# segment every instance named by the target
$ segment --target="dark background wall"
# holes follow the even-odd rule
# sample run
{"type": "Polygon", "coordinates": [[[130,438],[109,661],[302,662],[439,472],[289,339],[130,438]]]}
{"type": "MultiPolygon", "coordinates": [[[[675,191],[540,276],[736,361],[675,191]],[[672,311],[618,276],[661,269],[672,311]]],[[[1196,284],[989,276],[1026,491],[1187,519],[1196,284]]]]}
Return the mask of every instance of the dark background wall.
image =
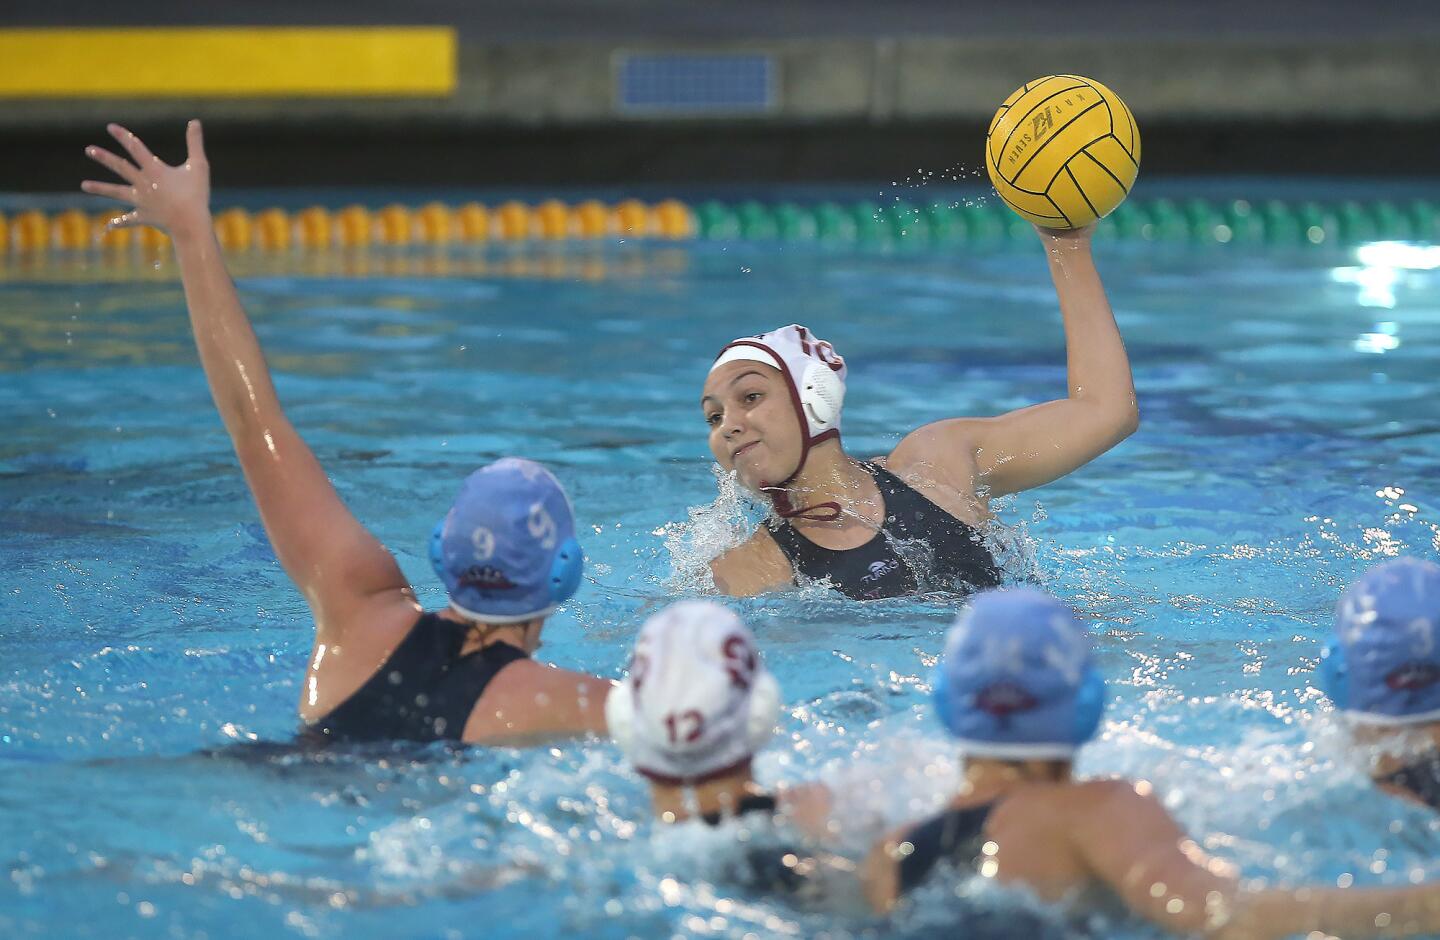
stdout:
{"type": "MultiPolygon", "coordinates": [[[[1440,136],[1440,15],[1433,0],[1363,4],[1333,0],[1172,4],[1110,0],[997,4],[932,0],[724,0],[579,0],[379,2],[372,0],[200,4],[152,0],[119,5],[81,0],[55,4],[7,4],[0,21],[6,27],[217,25],[441,25],[455,28],[459,45],[458,87],[451,97],[401,99],[37,99],[0,102],[0,189],[67,191],[87,168],[80,149],[97,138],[106,119],[126,121],[175,154],[183,117],[203,116],[212,150],[225,153],[223,186],[417,184],[595,184],[869,180],[926,169],[977,166],[985,127],[996,104],[1020,82],[1051,72],[1076,72],[1104,81],[1125,98],[1141,123],[1146,174],[1436,175],[1440,136]],[[626,55],[761,55],[773,63],[774,93],[763,107],[706,113],[626,110],[617,76],[626,55]]],[[[117,48],[113,67],[125,69],[125,49],[117,48]]]]}

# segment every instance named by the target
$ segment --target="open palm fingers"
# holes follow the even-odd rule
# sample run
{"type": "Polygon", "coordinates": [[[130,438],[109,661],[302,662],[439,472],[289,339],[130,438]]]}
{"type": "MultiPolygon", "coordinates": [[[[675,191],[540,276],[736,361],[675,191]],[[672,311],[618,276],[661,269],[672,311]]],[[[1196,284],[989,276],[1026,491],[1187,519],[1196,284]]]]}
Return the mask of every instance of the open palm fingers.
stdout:
{"type": "Polygon", "coordinates": [[[142,173],[135,165],[115,154],[100,147],[92,145],[86,148],[85,152],[87,156],[133,186],[138,186],[142,178],[142,173]]]}
{"type": "Polygon", "coordinates": [[[134,133],[117,124],[112,123],[107,126],[107,130],[116,141],[120,143],[142,171],[161,162],[134,133]]]}
{"type": "Polygon", "coordinates": [[[137,192],[134,186],[91,180],[86,180],[81,183],[82,191],[133,205],[137,203],[137,192]]]}
{"type": "Polygon", "coordinates": [[[205,162],[207,158],[204,151],[203,134],[201,123],[197,118],[188,122],[186,130],[187,152],[187,165],[197,162],[205,162]]]}

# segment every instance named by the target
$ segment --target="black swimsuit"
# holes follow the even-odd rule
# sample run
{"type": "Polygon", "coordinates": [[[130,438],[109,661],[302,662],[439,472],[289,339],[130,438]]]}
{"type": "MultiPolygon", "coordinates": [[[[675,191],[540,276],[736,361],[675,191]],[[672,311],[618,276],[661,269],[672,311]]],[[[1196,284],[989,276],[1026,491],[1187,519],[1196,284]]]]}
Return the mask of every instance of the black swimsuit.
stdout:
{"type": "MultiPolygon", "coordinates": [[[[747,795],[741,798],[736,807],[734,815],[739,816],[757,812],[774,816],[778,811],[778,803],[774,796],[767,794],[747,795]]],[[[708,825],[712,827],[719,826],[725,818],[720,812],[701,814],[700,818],[708,825]]]]}
{"type": "MultiPolygon", "coordinates": [[[[754,847],[745,852],[744,860],[735,873],[737,882],[749,889],[765,893],[795,895],[806,893],[811,885],[799,863],[805,858],[805,852],[787,847],[754,847]]],[[[737,803],[735,817],[756,813],[773,818],[778,814],[778,803],[773,795],[746,795],[737,803]]],[[[708,825],[718,827],[725,817],[718,813],[708,813],[699,817],[708,825]]]]}
{"type": "Polygon", "coordinates": [[[911,829],[904,839],[913,849],[899,862],[900,891],[907,892],[919,885],[940,862],[947,860],[961,866],[972,867],[980,857],[983,844],[983,829],[994,804],[984,804],[976,807],[945,811],[911,829]]]}
{"type": "MultiPolygon", "coordinates": [[[[976,872],[985,850],[984,826],[996,805],[996,801],[961,809],[946,810],[910,829],[904,839],[911,849],[899,862],[899,887],[901,893],[908,893],[924,883],[938,866],[949,863],[962,876],[976,872]]],[[[979,902],[968,904],[962,916],[960,931],[953,931],[971,940],[1012,940],[1018,936],[1034,940],[1076,940],[1080,938],[1112,936],[1114,923],[1107,918],[1098,931],[1086,919],[1068,918],[1057,921],[1051,913],[1012,905],[979,902]]]]}
{"type": "Polygon", "coordinates": [[[812,579],[828,578],[833,587],[854,600],[904,596],[923,589],[968,592],[1001,584],[997,563],[973,527],[955,518],[881,466],[861,462],[878,485],[884,504],[884,521],[879,532],[866,544],[850,550],[833,550],[819,546],[799,533],[787,520],[767,519],[765,524],[778,546],[790,561],[796,573],[812,579]]]}
{"type": "Polygon", "coordinates": [[[1384,777],[1378,778],[1377,782],[1406,790],[1418,799],[1436,810],[1440,810],[1440,754],[1423,757],[1384,777]]]}
{"type": "Polygon", "coordinates": [[[303,732],[304,739],[356,741],[401,740],[417,741],[460,740],[469,715],[494,676],[510,663],[529,657],[512,645],[497,642],[463,656],[459,654],[467,635],[466,628],[432,613],[424,613],[375,674],[359,689],[326,716],[306,726],[303,732]]]}

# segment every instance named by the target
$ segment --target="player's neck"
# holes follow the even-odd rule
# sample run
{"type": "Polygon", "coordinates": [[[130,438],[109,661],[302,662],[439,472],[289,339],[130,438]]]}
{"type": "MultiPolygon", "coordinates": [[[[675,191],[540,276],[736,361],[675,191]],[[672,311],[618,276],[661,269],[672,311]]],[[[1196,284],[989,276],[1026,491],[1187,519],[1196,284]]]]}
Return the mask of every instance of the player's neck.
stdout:
{"type": "Polygon", "coordinates": [[[748,764],[733,772],[692,786],[651,783],[652,805],[657,818],[665,822],[679,822],[697,815],[734,815],[744,797],[763,795],[763,790],[755,782],[748,764]]]}

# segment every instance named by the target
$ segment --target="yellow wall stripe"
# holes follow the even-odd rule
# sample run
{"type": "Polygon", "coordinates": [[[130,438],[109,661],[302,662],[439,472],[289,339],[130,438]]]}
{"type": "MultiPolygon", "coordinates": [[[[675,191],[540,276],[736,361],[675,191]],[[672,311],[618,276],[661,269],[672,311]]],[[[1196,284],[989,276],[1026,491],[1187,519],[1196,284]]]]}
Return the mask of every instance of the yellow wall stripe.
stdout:
{"type": "Polygon", "coordinates": [[[240,97],[435,96],[452,95],[457,85],[457,41],[454,29],[445,27],[299,28],[0,29],[0,97],[114,97],[129,98],[193,96],[240,97]]]}

